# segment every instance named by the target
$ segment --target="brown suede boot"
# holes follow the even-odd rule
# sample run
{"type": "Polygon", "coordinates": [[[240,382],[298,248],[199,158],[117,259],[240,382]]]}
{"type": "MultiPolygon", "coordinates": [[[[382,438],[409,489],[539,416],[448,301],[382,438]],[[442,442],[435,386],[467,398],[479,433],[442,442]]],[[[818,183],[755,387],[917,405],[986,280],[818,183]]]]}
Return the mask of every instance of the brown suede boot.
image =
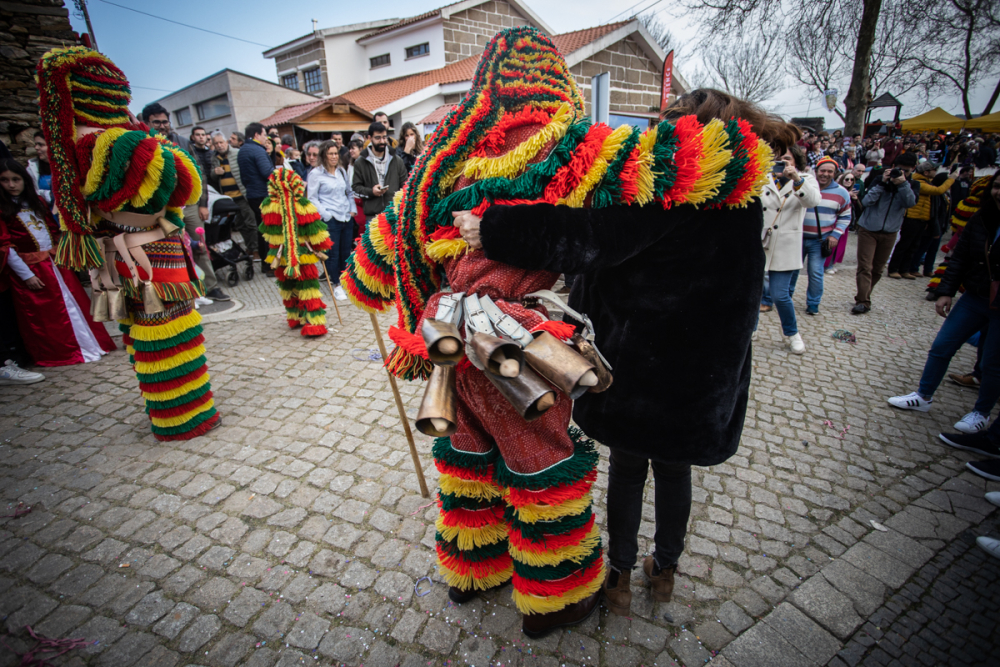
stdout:
{"type": "Polygon", "coordinates": [[[674,577],[677,566],[675,564],[665,569],[661,570],[656,566],[653,556],[651,555],[645,558],[643,564],[643,570],[650,581],[652,596],[656,601],[665,603],[671,600],[672,593],[674,586],[674,577]]]}
{"type": "Polygon", "coordinates": [[[613,613],[620,616],[629,616],[630,612],[630,606],[632,595],[629,582],[630,576],[630,571],[617,572],[609,566],[607,569],[605,581],[603,582],[602,587],[605,597],[605,606],[613,613]],[[609,583],[613,575],[617,575],[617,583],[612,587],[609,583]]]}

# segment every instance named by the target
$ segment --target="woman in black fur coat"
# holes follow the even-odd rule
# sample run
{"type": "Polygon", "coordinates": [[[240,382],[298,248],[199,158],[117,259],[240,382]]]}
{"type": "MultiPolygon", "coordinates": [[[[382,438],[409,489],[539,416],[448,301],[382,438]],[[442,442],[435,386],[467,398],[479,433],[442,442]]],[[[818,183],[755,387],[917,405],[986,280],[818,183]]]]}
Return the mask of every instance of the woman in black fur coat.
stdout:
{"type": "MultiPolygon", "coordinates": [[[[492,206],[481,220],[470,213],[456,214],[456,224],[472,248],[482,247],[489,259],[526,269],[579,274],[570,296],[570,306],[592,317],[597,335],[596,344],[613,368],[614,383],[605,393],[585,394],[575,402],[573,417],[585,432],[611,449],[608,492],[609,568],[605,588],[607,607],[616,614],[627,615],[631,598],[628,577],[637,560],[643,491],[650,460],[655,480],[656,549],[642,564],[658,601],[669,601],[678,560],[682,552],[691,503],[691,465],[707,466],[722,463],[737,451],[746,411],[751,371],[751,338],[761,299],[764,263],[761,241],[762,209],[758,199],[745,209],[698,210],[694,206],[585,208],[545,205],[492,206]]],[[[781,154],[799,138],[799,130],[747,103],[714,90],[698,90],[679,99],[667,112],[666,119],[695,114],[700,122],[741,117],[750,122],[755,132],[781,154]]]]}

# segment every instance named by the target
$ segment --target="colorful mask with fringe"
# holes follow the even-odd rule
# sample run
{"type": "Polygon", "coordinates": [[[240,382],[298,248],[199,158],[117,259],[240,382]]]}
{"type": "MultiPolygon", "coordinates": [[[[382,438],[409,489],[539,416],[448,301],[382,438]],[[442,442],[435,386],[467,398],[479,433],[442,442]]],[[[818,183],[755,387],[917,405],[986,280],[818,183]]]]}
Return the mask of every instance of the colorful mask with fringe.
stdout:
{"type": "MultiPolygon", "coordinates": [[[[519,27],[499,32],[486,48],[464,101],[445,118],[434,132],[404,186],[386,211],[370,222],[340,281],[354,304],[369,312],[382,312],[394,303],[399,313],[399,328],[414,334],[428,298],[441,288],[440,261],[469,251],[452,222],[452,211],[471,210],[480,215],[493,204],[548,203],[576,207],[691,204],[704,207],[744,207],[760,193],[772,161],[771,151],[742,118],[700,124],[693,115],[663,123],[642,133],[630,125],[616,129],[585,119],[584,103],[564,60],[549,39],[533,28],[519,27]],[[496,157],[491,149],[505,143],[506,134],[529,126],[540,127],[513,149],[496,157]]],[[[391,372],[404,379],[426,378],[430,365],[398,346],[385,363],[391,372]]]]}
{"type": "Polygon", "coordinates": [[[188,154],[161,137],[150,134],[145,125],[134,123],[128,112],[130,89],[125,75],[103,54],[82,46],[54,49],[46,53],[37,64],[37,80],[40,97],[40,114],[52,168],[53,190],[63,231],[57,251],[56,262],[73,269],[98,268],[103,262],[94,236],[102,222],[95,209],[111,212],[121,211],[150,214],[166,209],[164,217],[178,227],[184,227],[181,207],[198,201],[202,187],[200,172],[188,154]],[[99,128],[99,132],[76,136],[81,127],[99,128]]]}

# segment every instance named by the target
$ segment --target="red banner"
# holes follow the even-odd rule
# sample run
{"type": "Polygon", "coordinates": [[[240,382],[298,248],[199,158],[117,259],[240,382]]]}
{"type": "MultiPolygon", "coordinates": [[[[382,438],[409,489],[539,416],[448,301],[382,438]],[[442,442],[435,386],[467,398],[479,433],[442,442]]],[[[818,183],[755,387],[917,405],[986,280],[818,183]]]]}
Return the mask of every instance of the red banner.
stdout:
{"type": "Polygon", "coordinates": [[[662,79],[661,96],[661,111],[668,106],[668,98],[671,92],[672,83],[674,50],[670,50],[665,59],[662,79]]]}

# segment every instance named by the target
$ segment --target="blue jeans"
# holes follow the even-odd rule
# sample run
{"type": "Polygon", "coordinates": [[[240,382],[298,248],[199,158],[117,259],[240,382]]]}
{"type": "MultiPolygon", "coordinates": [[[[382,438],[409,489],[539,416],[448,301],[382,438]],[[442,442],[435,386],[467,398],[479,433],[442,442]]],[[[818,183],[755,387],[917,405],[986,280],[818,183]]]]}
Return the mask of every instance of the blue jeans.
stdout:
{"type": "Polygon", "coordinates": [[[969,294],[965,294],[957,301],[941,327],[931,347],[920,381],[918,392],[927,399],[931,397],[943,378],[954,355],[969,338],[988,324],[985,337],[980,340],[982,353],[981,364],[982,377],[978,397],[974,409],[981,414],[989,415],[1000,396],[1000,310],[989,310],[987,298],[969,294]]]}
{"type": "Polygon", "coordinates": [[[790,287],[799,271],[768,271],[768,300],[772,303],[777,311],[781,322],[784,335],[790,336],[798,333],[795,312],[790,287]]]}
{"type": "Polygon", "coordinates": [[[353,249],[353,220],[341,221],[332,218],[325,221],[330,238],[333,243],[333,247],[329,249],[327,258],[324,263],[333,285],[338,285],[340,281],[340,276],[346,266],[346,262],[353,249]]]}
{"type": "MultiPolygon", "coordinates": [[[[821,255],[821,247],[827,237],[811,239],[803,238],[803,260],[808,273],[808,286],[806,299],[807,309],[813,312],[818,312],[818,308],[823,295],[823,285],[825,264],[826,258],[821,255]]],[[[789,288],[790,296],[794,295],[799,272],[795,272],[791,280],[789,288]]]]}

